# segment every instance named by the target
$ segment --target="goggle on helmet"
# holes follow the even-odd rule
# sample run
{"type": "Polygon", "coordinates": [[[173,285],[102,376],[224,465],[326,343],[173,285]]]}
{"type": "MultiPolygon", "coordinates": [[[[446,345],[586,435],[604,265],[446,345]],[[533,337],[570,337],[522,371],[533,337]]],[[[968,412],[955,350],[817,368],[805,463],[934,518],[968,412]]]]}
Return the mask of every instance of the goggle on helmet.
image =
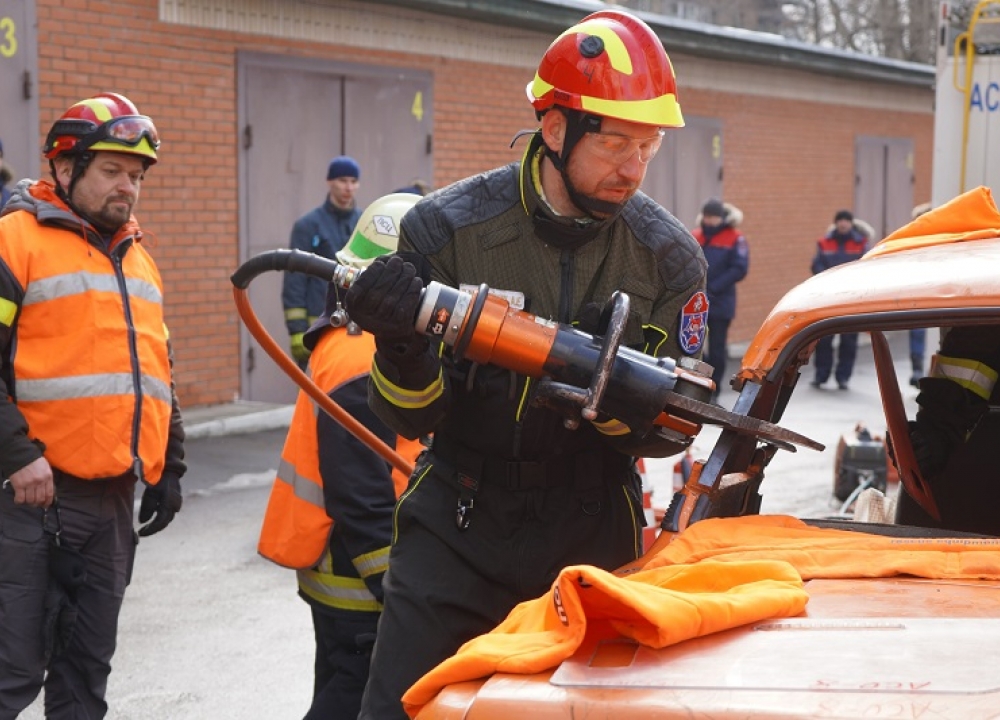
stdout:
{"type": "Polygon", "coordinates": [[[114,93],[102,93],[94,97],[83,100],[73,105],[54,123],[47,136],[43,152],[44,156],[50,160],[65,154],[79,154],[89,151],[108,151],[138,155],[148,160],[150,164],[157,162],[157,152],[160,142],[157,130],[149,117],[140,114],[134,104],[124,96],[114,93]]]}
{"type": "Polygon", "coordinates": [[[593,13],[555,39],[544,54],[534,78],[525,88],[528,100],[539,114],[557,105],[594,115],[661,127],[684,127],[684,122],[677,96],[676,79],[672,65],[659,39],[647,24],[635,17],[619,11],[608,10],[593,13]]]}
{"type": "Polygon", "coordinates": [[[366,268],[375,258],[396,252],[398,244],[400,223],[404,215],[421,199],[420,195],[408,193],[392,193],[376,200],[367,207],[360,217],[351,237],[345,246],[335,254],[337,261],[343,264],[360,269],[366,268]]]}

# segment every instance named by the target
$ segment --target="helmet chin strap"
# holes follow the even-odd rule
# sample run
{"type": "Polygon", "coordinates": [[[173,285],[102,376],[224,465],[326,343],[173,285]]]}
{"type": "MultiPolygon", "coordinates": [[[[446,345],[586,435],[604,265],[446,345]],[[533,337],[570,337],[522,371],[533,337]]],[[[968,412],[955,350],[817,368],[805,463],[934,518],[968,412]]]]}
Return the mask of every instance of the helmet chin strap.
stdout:
{"type": "Polygon", "coordinates": [[[619,214],[624,207],[624,203],[616,203],[589,196],[579,191],[570,179],[568,172],[569,157],[572,151],[587,132],[600,132],[602,117],[568,108],[555,108],[564,114],[567,121],[567,127],[563,141],[561,153],[557,154],[546,143],[545,154],[560,174],[570,200],[574,205],[595,220],[604,220],[619,214]]]}

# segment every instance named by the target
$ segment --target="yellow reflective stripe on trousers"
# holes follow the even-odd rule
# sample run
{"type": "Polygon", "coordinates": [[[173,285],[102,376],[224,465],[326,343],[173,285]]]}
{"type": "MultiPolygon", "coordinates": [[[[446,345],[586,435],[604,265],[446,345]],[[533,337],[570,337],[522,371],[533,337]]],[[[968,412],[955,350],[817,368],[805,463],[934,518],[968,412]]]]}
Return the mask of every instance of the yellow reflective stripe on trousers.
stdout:
{"type": "Polygon", "coordinates": [[[997,371],[978,361],[939,355],[933,355],[930,376],[949,379],[986,400],[990,398],[998,378],[997,371]]]}
{"type": "Polygon", "coordinates": [[[286,321],[295,320],[305,320],[307,317],[307,312],[306,308],[289,308],[284,311],[284,316],[286,321]]]}
{"type": "MultiPolygon", "coordinates": [[[[133,376],[129,373],[109,373],[46,379],[18,379],[16,386],[18,403],[39,402],[134,394],[133,376]]],[[[173,401],[169,385],[154,377],[143,374],[141,388],[143,395],[160,400],[169,404],[173,401]]]]}
{"type": "Polygon", "coordinates": [[[363,579],[379,573],[385,572],[388,567],[388,561],[391,547],[387,546],[374,551],[353,558],[353,564],[363,579]]]}
{"type": "Polygon", "coordinates": [[[276,480],[290,485],[296,498],[316,507],[325,513],[325,502],[323,494],[323,488],[315,482],[299,474],[293,464],[281,457],[279,464],[276,480]]]}
{"type": "Polygon", "coordinates": [[[403,388],[392,383],[382,374],[377,363],[373,361],[371,375],[373,383],[378,392],[389,402],[397,407],[409,409],[418,409],[428,406],[442,395],[444,390],[443,375],[440,369],[436,380],[424,389],[414,391],[403,388]]]}
{"type": "Polygon", "coordinates": [[[382,609],[381,605],[370,592],[363,579],[338,576],[313,570],[298,570],[297,574],[300,590],[309,597],[326,606],[347,610],[376,612],[382,609]]]}
{"type": "MultiPolygon", "coordinates": [[[[70,297],[92,291],[120,294],[117,276],[112,274],[92,273],[80,271],[31,281],[26,290],[22,305],[26,307],[38,303],[56,299],[70,297]]],[[[141,279],[128,277],[125,280],[128,293],[131,298],[137,298],[162,305],[162,297],[159,290],[154,284],[141,279]]]]}

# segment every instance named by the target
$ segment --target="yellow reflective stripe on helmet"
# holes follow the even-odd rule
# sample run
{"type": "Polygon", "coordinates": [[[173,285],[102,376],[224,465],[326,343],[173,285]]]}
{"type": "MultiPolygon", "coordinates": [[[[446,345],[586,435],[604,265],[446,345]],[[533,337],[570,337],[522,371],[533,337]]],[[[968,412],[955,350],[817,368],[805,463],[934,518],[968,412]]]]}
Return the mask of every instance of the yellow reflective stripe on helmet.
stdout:
{"type": "Polygon", "coordinates": [[[297,320],[303,320],[307,319],[307,308],[289,308],[284,311],[284,316],[286,321],[297,320]]]}
{"type": "Polygon", "coordinates": [[[595,428],[604,435],[611,436],[619,436],[628,434],[631,430],[626,424],[616,419],[612,418],[604,422],[591,421],[595,428]]]}
{"type": "Polygon", "coordinates": [[[112,119],[112,115],[110,109],[102,102],[95,98],[89,98],[76,103],[73,107],[85,106],[90,109],[97,118],[103,123],[112,119]]]}
{"type": "Polygon", "coordinates": [[[990,397],[996,384],[998,377],[997,371],[978,361],[965,358],[950,357],[937,354],[932,357],[930,376],[949,379],[986,400],[990,397]]]}
{"type": "Polygon", "coordinates": [[[363,579],[386,571],[388,567],[388,563],[390,547],[386,546],[375,551],[363,554],[354,558],[352,562],[363,579]]]}
{"type": "Polygon", "coordinates": [[[408,409],[419,409],[427,406],[442,396],[444,390],[443,373],[439,370],[436,380],[422,390],[409,390],[394,384],[381,373],[377,361],[372,364],[371,378],[376,389],[387,401],[398,407],[408,409]]]}
{"type": "Polygon", "coordinates": [[[680,107],[674,94],[667,94],[653,99],[626,101],[605,99],[582,95],[580,97],[581,109],[598,115],[612,117],[622,120],[657,126],[684,127],[684,122],[680,107]]]}
{"type": "Polygon", "coordinates": [[[624,74],[631,75],[633,71],[633,66],[631,58],[623,40],[615,31],[598,21],[592,20],[577,24],[560,34],[552,44],[556,43],[565,36],[575,32],[599,37],[604,43],[604,48],[613,69],[624,74]]]}
{"type": "Polygon", "coordinates": [[[18,309],[17,304],[4,298],[0,298],[0,324],[4,325],[8,327],[12,326],[15,317],[18,309]]]}

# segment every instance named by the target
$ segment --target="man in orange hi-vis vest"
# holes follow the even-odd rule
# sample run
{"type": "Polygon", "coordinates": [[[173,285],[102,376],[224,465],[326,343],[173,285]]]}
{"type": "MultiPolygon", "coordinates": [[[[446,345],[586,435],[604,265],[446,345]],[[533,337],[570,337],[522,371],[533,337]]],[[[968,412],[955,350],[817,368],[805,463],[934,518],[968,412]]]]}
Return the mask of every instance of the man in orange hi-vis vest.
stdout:
{"type": "Polygon", "coordinates": [[[185,471],[182,422],[172,380],[172,363],[164,317],[162,280],[132,213],[146,170],[157,161],[158,134],[153,122],[121,94],[103,93],[72,105],[52,126],[43,149],[55,182],[22,180],[0,214],[0,515],[0,718],[16,717],[44,689],[47,718],[103,718],[108,708],[104,698],[116,643],[119,612],[132,567],[137,540],[133,524],[135,486],[143,485],[139,536],[151,535],[167,527],[182,504],[180,480],[185,471]]]}
{"type": "MultiPolygon", "coordinates": [[[[304,391],[300,391],[264,520],[257,549],[267,559],[297,570],[299,594],[310,605],[316,642],[314,692],[307,720],[354,720],[358,715],[382,604],[382,578],[388,564],[395,501],[405,488],[409,479],[317,407],[304,391]]],[[[325,313],[304,335],[303,341],[310,352],[308,368],[312,381],[355,418],[412,464],[423,445],[397,436],[375,417],[367,402],[367,383],[375,348],[373,336],[360,330],[344,313],[337,287],[330,285],[325,313]]],[[[419,200],[419,195],[396,193],[379,199],[366,209],[346,247],[336,253],[337,261],[358,268],[367,267],[375,257],[395,252],[400,218],[419,200]]]]}

